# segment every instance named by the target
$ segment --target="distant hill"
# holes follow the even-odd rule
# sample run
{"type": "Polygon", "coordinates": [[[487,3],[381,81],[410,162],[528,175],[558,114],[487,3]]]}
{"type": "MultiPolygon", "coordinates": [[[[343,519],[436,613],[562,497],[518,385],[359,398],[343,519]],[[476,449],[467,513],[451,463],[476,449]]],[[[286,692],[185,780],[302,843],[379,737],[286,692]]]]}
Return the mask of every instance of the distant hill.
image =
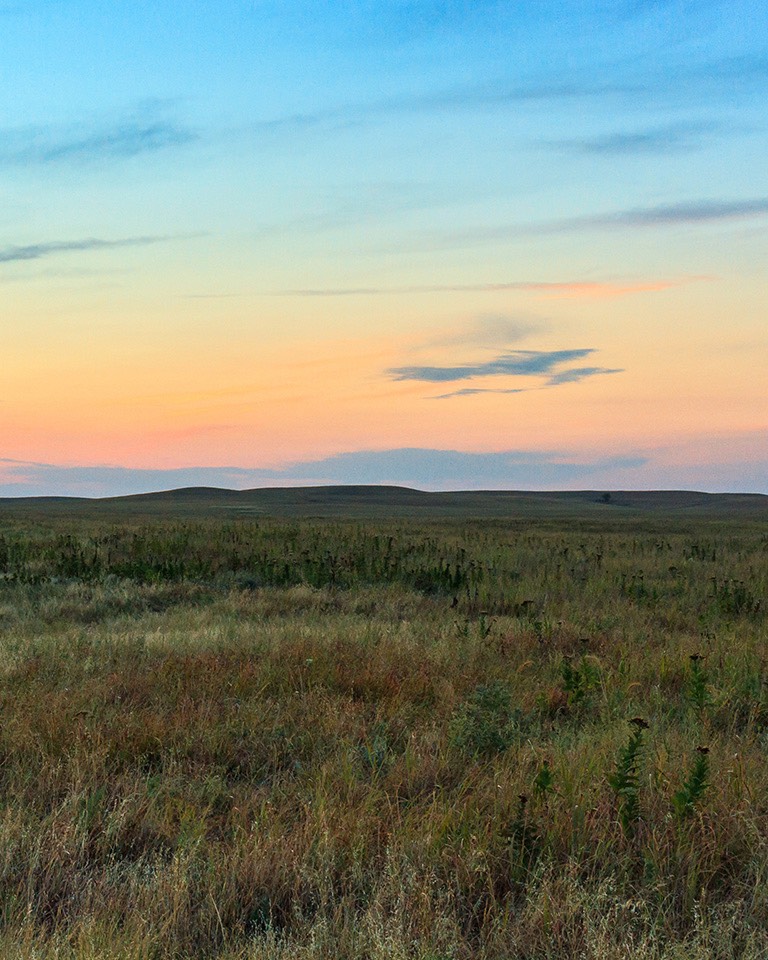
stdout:
{"type": "Polygon", "coordinates": [[[579,518],[601,520],[672,515],[705,518],[768,520],[768,496],[756,494],[712,494],[690,491],[564,491],[558,492],[486,491],[429,492],[398,486],[351,486],[277,487],[239,491],[206,487],[198,487],[102,499],[54,497],[24,498],[0,498],[0,517],[45,516],[88,516],[110,518],[137,516],[241,516],[387,518],[421,517],[426,518],[579,518]]]}

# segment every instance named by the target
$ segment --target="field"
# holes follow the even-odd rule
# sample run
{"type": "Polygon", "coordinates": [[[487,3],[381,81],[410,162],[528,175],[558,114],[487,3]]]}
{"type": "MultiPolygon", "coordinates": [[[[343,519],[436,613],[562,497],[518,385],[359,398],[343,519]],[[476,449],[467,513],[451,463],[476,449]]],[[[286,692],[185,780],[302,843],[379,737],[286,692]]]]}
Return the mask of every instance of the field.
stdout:
{"type": "Polygon", "coordinates": [[[503,960],[763,960],[768,954],[768,514],[765,498],[713,498],[696,495],[432,495],[401,492],[225,494],[189,491],[181,495],[106,502],[0,502],[0,955],[11,960],[151,960],[212,957],[218,960],[503,960]]]}

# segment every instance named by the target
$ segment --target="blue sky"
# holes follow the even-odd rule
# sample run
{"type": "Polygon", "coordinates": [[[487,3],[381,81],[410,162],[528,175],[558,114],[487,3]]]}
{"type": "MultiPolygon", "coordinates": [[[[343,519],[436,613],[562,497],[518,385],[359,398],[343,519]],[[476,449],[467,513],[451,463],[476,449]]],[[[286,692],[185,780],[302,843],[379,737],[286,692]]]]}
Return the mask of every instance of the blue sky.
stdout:
{"type": "MultiPolygon", "coordinates": [[[[566,2],[435,0],[100,3],[77,0],[7,0],[0,8],[0,275],[9,376],[0,392],[0,455],[9,463],[50,466],[35,491],[77,490],[75,471],[103,470],[101,492],[132,470],[135,483],[171,483],[178,470],[218,470],[225,484],[232,463],[248,477],[299,477],[333,462],[332,482],[360,479],[351,464],[390,452],[391,472],[375,459],[382,480],[431,485],[422,460],[403,462],[401,450],[433,451],[435,486],[555,486],[599,476],[603,483],[768,489],[759,465],[768,462],[768,401],[758,381],[768,349],[766,330],[768,6],[743,0],[566,2]],[[552,449],[583,473],[553,472],[547,465],[552,449]],[[509,455],[528,457],[529,473],[511,470],[509,455]]],[[[11,469],[3,490],[23,492],[11,469]]]]}

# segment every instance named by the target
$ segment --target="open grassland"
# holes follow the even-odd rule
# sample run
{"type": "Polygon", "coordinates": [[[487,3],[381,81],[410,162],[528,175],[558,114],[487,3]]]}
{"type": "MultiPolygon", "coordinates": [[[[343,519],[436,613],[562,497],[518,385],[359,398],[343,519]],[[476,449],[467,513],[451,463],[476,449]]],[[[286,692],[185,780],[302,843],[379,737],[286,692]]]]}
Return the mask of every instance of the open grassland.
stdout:
{"type": "Polygon", "coordinates": [[[22,960],[158,960],[162,958],[398,960],[564,960],[763,960],[768,954],[768,522],[617,518],[611,508],[577,521],[164,519],[9,516],[0,521],[0,956],[22,960]]]}

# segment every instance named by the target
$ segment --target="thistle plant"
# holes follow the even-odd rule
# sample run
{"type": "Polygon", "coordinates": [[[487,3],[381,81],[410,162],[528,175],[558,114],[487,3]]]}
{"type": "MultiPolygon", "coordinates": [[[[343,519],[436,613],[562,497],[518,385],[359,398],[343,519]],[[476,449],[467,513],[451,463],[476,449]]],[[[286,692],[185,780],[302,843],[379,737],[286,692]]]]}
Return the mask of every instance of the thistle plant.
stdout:
{"type": "Polygon", "coordinates": [[[593,690],[599,682],[600,675],[598,667],[584,655],[579,664],[575,664],[570,657],[565,657],[561,664],[562,688],[567,697],[569,704],[573,706],[580,705],[588,701],[593,690]]]}
{"type": "Polygon", "coordinates": [[[629,721],[635,727],[627,743],[620,751],[617,760],[615,772],[609,777],[608,781],[618,800],[620,821],[626,834],[631,834],[640,816],[638,768],[641,756],[644,732],[649,726],[646,720],[640,717],[636,717],[629,721]]]}
{"type": "Polygon", "coordinates": [[[691,815],[701,800],[709,785],[709,747],[699,745],[696,749],[696,754],[686,779],[679,790],[675,793],[672,799],[673,808],[678,818],[683,819],[691,815]]]}
{"type": "Polygon", "coordinates": [[[701,712],[712,702],[708,687],[709,677],[703,665],[704,657],[700,654],[692,654],[690,658],[690,667],[686,695],[689,702],[696,709],[701,712]]]}

